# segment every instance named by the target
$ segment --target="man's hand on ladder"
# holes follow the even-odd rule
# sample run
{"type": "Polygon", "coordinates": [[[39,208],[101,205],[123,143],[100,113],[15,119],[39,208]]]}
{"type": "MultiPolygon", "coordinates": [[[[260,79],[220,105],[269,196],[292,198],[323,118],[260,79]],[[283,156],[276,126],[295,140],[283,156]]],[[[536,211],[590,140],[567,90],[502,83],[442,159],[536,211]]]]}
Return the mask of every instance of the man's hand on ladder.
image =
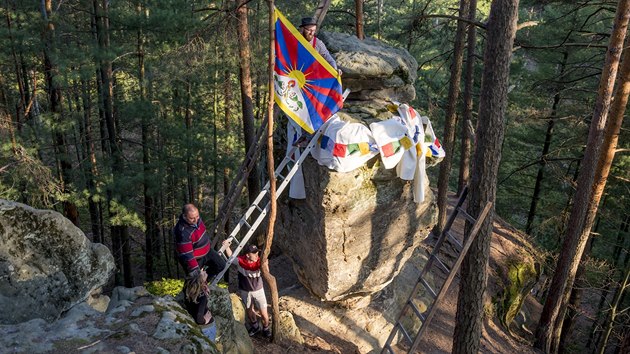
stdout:
{"type": "Polygon", "coordinates": [[[219,251],[220,253],[225,252],[225,253],[227,257],[228,258],[232,256],[232,251],[230,247],[232,242],[232,237],[230,237],[222,241],[222,246],[220,250],[219,251]]]}

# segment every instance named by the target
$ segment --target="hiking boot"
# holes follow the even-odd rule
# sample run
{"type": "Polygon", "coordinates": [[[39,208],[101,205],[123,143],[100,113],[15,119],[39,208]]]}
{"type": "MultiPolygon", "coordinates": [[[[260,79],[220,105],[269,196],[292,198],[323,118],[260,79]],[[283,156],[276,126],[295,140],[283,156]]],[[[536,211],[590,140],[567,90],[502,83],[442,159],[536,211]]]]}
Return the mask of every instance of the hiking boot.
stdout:
{"type": "Polygon", "coordinates": [[[248,332],[249,336],[251,337],[255,335],[259,332],[260,332],[261,328],[257,325],[251,327],[248,332]]]}
{"type": "Polygon", "coordinates": [[[262,333],[263,331],[263,336],[266,338],[271,338],[272,334],[272,331],[270,327],[266,327],[268,328],[263,328],[262,333]]]}

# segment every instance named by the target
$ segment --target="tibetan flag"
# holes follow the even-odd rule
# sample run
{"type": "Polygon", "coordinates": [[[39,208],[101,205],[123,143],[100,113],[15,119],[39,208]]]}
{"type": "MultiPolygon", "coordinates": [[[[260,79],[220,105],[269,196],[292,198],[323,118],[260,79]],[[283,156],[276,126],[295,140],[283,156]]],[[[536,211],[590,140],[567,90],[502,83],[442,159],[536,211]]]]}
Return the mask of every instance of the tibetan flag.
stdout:
{"type": "Polygon", "coordinates": [[[286,114],[307,132],[312,134],[325,122],[342,107],[343,103],[341,81],[336,70],[326,61],[300,33],[279,11],[275,8],[275,65],[274,70],[275,102],[286,114]]]}

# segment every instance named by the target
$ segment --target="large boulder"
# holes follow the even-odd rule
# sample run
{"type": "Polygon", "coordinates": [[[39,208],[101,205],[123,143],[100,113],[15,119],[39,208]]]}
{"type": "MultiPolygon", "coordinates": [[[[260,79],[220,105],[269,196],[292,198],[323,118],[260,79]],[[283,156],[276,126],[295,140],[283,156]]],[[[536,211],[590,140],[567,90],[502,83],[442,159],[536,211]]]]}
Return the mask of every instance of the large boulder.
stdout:
{"type": "MultiPolygon", "coordinates": [[[[109,308],[105,314],[97,311],[84,302],[77,305],[64,314],[60,319],[50,322],[40,319],[35,319],[15,325],[0,325],[0,348],[4,348],[12,353],[133,353],[215,353],[253,353],[251,341],[243,325],[243,334],[238,338],[226,335],[215,344],[206,337],[187,312],[171,296],[159,297],[151,295],[143,287],[129,288],[114,288],[109,308]],[[248,343],[249,350],[220,350],[227,340],[248,343]]],[[[217,332],[226,334],[224,323],[230,325],[237,321],[221,318],[217,324],[217,332]]],[[[216,302],[229,303],[229,296],[224,292],[214,294],[220,299],[216,302]]]]}
{"type": "Polygon", "coordinates": [[[361,168],[347,173],[337,173],[319,165],[313,159],[307,159],[303,166],[307,199],[302,201],[292,200],[280,204],[276,230],[278,247],[291,259],[300,282],[316,296],[327,301],[338,301],[353,297],[365,296],[383,289],[396,276],[415,249],[429,233],[436,221],[437,215],[433,194],[426,184],[425,201],[418,204],[414,203],[410,184],[398,178],[393,170],[385,170],[377,156],[361,168]]]}
{"type": "Polygon", "coordinates": [[[415,97],[415,90],[413,84],[417,77],[417,62],[405,49],[393,47],[373,38],[367,38],[361,41],[355,35],[331,32],[322,32],[318,36],[324,42],[336,61],[339,68],[343,70],[342,80],[344,88],[348,88],[352,91],[348,98],[349,104],[353,101],[385,100],[393,100],[401,102],[411,102],[415,97]]]}
{"type": "Polygon", "coordinates": [[[105,284],[113,272],[115,266],[112,255],[104,245],[90,242],[79,228],[75,226],[61,214],[48,210],[38,210],[23,204],[0,199],[0,280],[0,324],[14,324],[37,318],[52,321],[77,304],[87,299],[90,293],[105,284]]]}

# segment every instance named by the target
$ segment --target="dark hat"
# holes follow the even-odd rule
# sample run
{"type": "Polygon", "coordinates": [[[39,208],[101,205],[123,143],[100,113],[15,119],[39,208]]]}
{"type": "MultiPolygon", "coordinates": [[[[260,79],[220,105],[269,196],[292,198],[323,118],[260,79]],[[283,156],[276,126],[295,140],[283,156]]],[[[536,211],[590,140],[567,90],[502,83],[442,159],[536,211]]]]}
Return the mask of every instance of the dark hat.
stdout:
{"type": "Polygon", "coordinates": [[[299,27],[309,26],[313,25],[317,25],[317,21],[312,17],[306,17],[301,19],[301,24],[299,27]]]}
{"type": "Polygon", "coordinates": [[[255,245],[252,244],[245,246],[244,251],[246,253],[258,253],[259,251],[258,247],[255,245]]]}

